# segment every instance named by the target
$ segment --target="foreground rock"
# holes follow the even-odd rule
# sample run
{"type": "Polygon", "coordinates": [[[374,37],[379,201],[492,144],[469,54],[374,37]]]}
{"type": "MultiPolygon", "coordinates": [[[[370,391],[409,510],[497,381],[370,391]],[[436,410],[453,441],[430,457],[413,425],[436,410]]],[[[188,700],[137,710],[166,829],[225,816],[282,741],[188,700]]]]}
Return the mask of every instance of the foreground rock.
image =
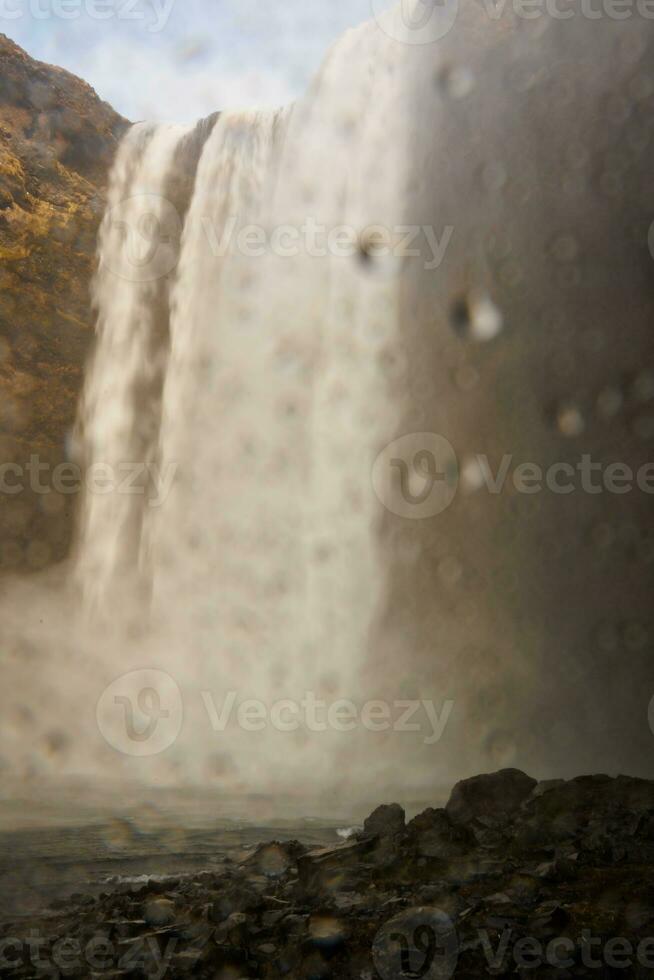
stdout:
{"type": "MultiPolygon", "coordinates": [[[[11,463],[24,467],[33,455],[52,467],[66,459],[65,440],[73,424],[84,366],[94,331],[89,285],[94,270],[96,233],[104,208],[104,192],[118,140],[127,125],[87,84],[65,71],[36,62],[0,33],[0,464],[11,463]]],[[[0,495],[0,572],[9,569],[37,569],[66,555],[72,526],[73,496],[39,495],[30,489],[19,494],[0,495]]]]}
{"type": "Polygon", "coordinates": [[[306,980],[400,980],[404,977],[444,978],[521,977],[647,977],[654,969],[654,783],[625,777],[594,776],[539,784],[517,771],[506,771],[458,784],[446,809],[429,809],[405,825],[399,806],[379,808],[354,839],[312,852],[298,842],[263,844],[240,865],[225,859],[223,871],[116,888],[97,899],[79,896],[30,922],[5,923],[0,930],[1,974],[16,977],[55,976],[249,978],[297,977],[306,980]],[[497,807],[504,790],[507,806],[497,807]]]}

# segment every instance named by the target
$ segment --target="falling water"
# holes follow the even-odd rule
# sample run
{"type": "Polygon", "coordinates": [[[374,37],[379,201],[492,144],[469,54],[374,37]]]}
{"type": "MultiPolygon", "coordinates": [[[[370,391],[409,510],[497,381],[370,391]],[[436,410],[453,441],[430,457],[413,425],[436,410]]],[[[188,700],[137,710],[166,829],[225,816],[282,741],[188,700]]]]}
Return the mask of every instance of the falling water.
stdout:
{"type": "Polygon", "coordinates": [[[189,161],[178,150],[193,134],[175,127],[134,127],[117,157],[99,243],[100,265],[96,285],[99,341],[82,402],[79,429],[86,466],[120,472],[125,464],[146,463],[134,491],[88,492],[80,525],[77,570],[89,607],[112,618],[129,604],[165,639],[159,658],[173,664],[199,690],[235,687],[246,696],[300,698],[305,691],[354,699],[385,579],[378,552],[380,506],[371,488],[371,463],[400,419],[403,364],[398,332],[401,262],[377,258],[366,237],[368,227],[401,225],[406,140],[400,63],[405,49],[372,23],[350,32],[333,49],[307,97],[293,107],[275,112],[228,112],[204,127],[189,200],[171,200],[171,187],[189,161]],[[329,244],[343,225],[357,236],[348,255],[329,244]]]}
{"type": "MultiPolygon", "coordinates": [[[[401,17],[362,26],[337,42],[305,98],[280,112],[225,112],[190,128],[137,126],[126,136],[116,160],[99,244],[97,349],[88,373],[74,443],[95,485],[82,504],[75,565],[87,617],[70,628],[78,598],[33,590],[2,607],[3,631],[15,621],[11,682],[2,693],[0,715],[9,719],[3,752],[26,772],[53,771],[52,745],[69,745],[55,756],[61,771],[156,782],[298,792],[347,782],[350,796],[430,786],[501,765],[516,765],[547,777],[588,769],[651,771],[651,502],[646,494],[518,492],[513,478],[522,464],[575,466],[584,456],[645,466],[651,432],[651,262],[642,226],[647,155],[629,159],[637,191],[597,209],[592,178],[564,190],[540,175],[570,157],[571,102],[560,99],[558,74],[543,70],[520,81],[520,114],[504,112],[506,91],[519,64],[561,64],[574,40],[586,81],[576,95],[574,119],[603,120],[603,107],[617,85],[613,73],[597,72],[596,50],[613,51],[615,24],[593,21],[599,47],[587,45],[588,22],[551,22],[536,48],[524,23],[490,22],[478,5],[461,5],[455,30],[445,22],[458,5],[446,3],[418,44],[402,43],[401,17]],[[325,703],[405,702],[455,707],[440,742],[422,713],[418,731],[318,730],[214,724],[229,701],[300,702],[308,691],[325,703]],[[143,760],[148,744],[125,745],[124,705],[137,706],[143,669],[163,672],[184,710],[170,744],[143,760]],[[444,438],[449,449],[437,470],[447,509],[433,514],[380,500],[403,465],[411,498],[421,500],[426,473],[416,463],[444,438]],[[376,250],[378,234],[407,227],[451,241],[439,265],[424,251],[413,261],[376,250]],[[14,691],[30,690],[30,711],[11,711],[14,691]],[[510,460],[504,491],[488,484],[486,473],[499,474],[510,460]],[[351,250],[339,248],[344,226],[354,231],[351,250]],[[615,341],[628,324],[629,344],[615,341]]],[[[586,136],[601,164],[608,134],[599,122],[586,136]]],[[[632,90],[632,61],[622,59],[622,88],[632,90]]],[[[620,26],[643,52],[637,22],[620,26]]],[[[647,122],[632,113],[633,137],[647,122]]]]}

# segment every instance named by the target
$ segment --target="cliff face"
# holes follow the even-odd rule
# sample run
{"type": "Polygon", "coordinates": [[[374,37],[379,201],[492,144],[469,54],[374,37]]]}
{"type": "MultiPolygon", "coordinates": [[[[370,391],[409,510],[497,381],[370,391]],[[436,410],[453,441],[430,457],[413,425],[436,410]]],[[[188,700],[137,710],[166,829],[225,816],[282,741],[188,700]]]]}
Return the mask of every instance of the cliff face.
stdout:
{"type": "Polygon", "coordinates": [[[0,468],[0,570],[38,568],[64,557],[69,547],[76,494],[38,491],[46,485],[51,492],[54,468],[66,459],[66,441],[72,425],[93,328],[89,286],[95,265],[95,239],[104,204],[104,191],[115,148],[128,123],[103,102],[87,84],[67,72],[35,61],[5,36],[0,34],[0,468]],[[25,467],[34,456],[46,467],[36,476],[25,467]]]}

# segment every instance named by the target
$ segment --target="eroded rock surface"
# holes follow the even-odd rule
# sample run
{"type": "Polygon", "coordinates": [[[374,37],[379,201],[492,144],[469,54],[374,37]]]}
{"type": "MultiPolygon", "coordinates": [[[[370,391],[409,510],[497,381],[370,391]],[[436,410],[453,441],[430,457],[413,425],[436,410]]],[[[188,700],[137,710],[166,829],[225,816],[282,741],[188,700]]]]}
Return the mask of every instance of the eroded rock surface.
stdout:
{"type": "Polygon", "coordinates": [[[82,375],[93,332],[90,283],[94,269],[96,234],[104,206],[104,192],[115,148],[128,123],[103,102],[87,84],[66,71],[37,62],[0,33],[0,463],[14,463],[22,469],[7,475],[7,484],[26,486],[22,493],[0,493],[0,569],[36,569],[65,556],[70,540],[75,494],[39,493],[34,487],[52,485],[52,469],[66,459],[66,439],[73,423],[82,375]],[[24,470],[33,455],[50,469],[34,476],[24,470]]]}

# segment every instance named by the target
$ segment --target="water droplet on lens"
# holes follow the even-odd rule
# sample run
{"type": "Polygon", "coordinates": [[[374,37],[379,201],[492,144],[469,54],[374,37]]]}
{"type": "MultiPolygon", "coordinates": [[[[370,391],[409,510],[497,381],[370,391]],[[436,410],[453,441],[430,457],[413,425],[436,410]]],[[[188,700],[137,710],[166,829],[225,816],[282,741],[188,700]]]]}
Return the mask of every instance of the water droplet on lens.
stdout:
{"type": "Polygon", "coordinates": [[[498,161],[492,161],[484,166],[482,173],[482,180],[487,189],[496,191],[501,189],[507,183],[508,177],[507,171],[504,165],[498,161]]]}
{"type": "Polygon", "coordinates": [[[606,109],[606,115],[608,119],[612,124],[619,125],[623,124],[629,117],[631,113],[631,102],[626,98],[619,95],[612,95],[608,101],[606,109]]]}
{"type": "Polygon", "coordinates": [[[581,167],[587,164],[590,159],[590,152],[586,146],[582,143],[577,142],[573,142],[568,145],[566,152],[566,158],[571,167],[581,167]]]}
{"type": "Polygon", "coordinates": [[[615,533],[612,527],[607,524],[599,524],[591,530],[591,538],[592,542],[597,549],[603,551],[609,549],[615,541],[615,533]]]}
{"type": "Polygon", "coordinates": [[[654,398],[654,373],[650,371],[642,371],[635,380],[632,387],[632,394],[639,402],[646,402],[654,398]]]}
{"type": "Polygon", "coordinates": [[[633,78],[629,85],[629,93],[632,98],[637,101],[644,100],[654,95],[654,79],[650,76],[642,74],[633,78]]]}
{"type": "Polygon", "coordinates": [[[441,581],[448,585],[454,585],[461,579],[463,572],[463,568],[458,559],[452,556],[448,556],[441,560],[438,567],[438,573],[441,581]]]}
{"type": "Polygon", "coordinates": [[[453,327],[457,333],[466,338],[479,342],[487,342],[495,338],[502,330],[504,322],[502,313],[489,296],[483,294],[478,296],[464,297],[458,300],[454,305],[451,312],[451,319],[453,327]]]}
{"type": "Polygon", "coordinates": [[[444,70],[439,77],[439,81],[442,88],[449,97],[457,100],[465,97],[471,93],[475,86],[475,79],[471,70],[465,66],[457,66],[444,70]]]}
{"type": "Polygon", "coordinates": [[[600,188],[602,193],[606,196],[612,198],[619,197],[623,191],[623,181],[621,176],[614,172],[605,172],[600,179],[600,188]]]}
{"type": "Polygon", "coordinates": [[[522,271],[518,263],[513,260],[507,260],[501,267],[499,273],[500,278],[503,283],[510,287],[515,287],[522,281],[523,277],[522,271]]]}
{"type": "Polygon", "coordinates": [[[634,652],[640,651],[646,647],[648,642],[648,632],[643,624],[636,622],[631,622],[624,625],[622,632],[622,636],[627,649],[634,652]]]}
{"type": "Polygon", "coordinates": [[[479,373],[472,365],[463,365],[455,372],[455,382],[458,388],[463,391],[470,391],[475,388],[479,381],[479,373]]]}
{"type": "Polygon", "coordinates": [[[26,551],[26,559],[29,566],[34,569],[39,569],[44,567],[50,562],[51,556],[51,551],[49,545],[44,542],[34,541],[28,547],[26,551]]]}
{"type": "Polygon", "coordinates": [[[472,493],[480,489],[484,484],[484,473],[481,463],[477,457],[469,457],[463,461],[461,469],[461,481],[464,489],[469,492],[472,493]]]}
{"type": "Polygon", "coordinates": [[[572,404],[563,404],[558,408],[556,417],[558,430],[566,437],[575,437],[581,435],[585,428],[585,423],[583,415],[578,407],[572,404]]]}
{"type": "Polygon", "coordinates": [[[623,403],[623,397],[619,388],[613,387],[607,387],[600,392],[597,399],[597,412],[600,417],[604,419],[610,419],[615,417],[621,410],[623,403]]]}
{"type": "Polygon", "coordinates": [[[619,634],[616,626],[612,623],[605,622],[600,624],[597,629],[595,638],[598,646],[603,652],[616,652],[619,646],[619,634]]]}
{"type": "Polygon", "coordinates": [[[553,243],[551,249],[551,253],[555,260],[562,263],[575,261],[579,255],[579,247],[577,242],[573,236],[565,235],[557,238],[553,243]]]}
{"type": "Polygon", "coordinates": [[[654,439],[654,416],[643,416],[634,420],[632,424],[632,431],[641,441],[649,441],[654,439]]]}

